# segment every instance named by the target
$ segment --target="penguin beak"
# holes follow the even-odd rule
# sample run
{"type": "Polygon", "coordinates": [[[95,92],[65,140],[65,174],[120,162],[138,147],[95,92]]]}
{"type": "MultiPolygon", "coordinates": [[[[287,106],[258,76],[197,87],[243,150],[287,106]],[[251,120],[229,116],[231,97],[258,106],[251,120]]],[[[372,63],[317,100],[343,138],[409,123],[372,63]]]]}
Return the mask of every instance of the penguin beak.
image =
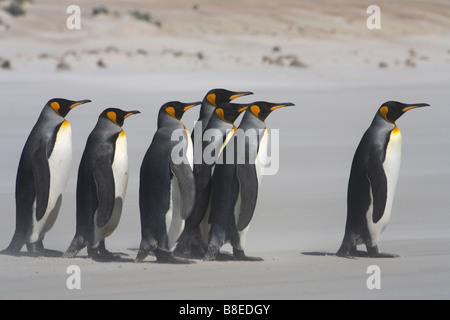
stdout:
{"type": "Polygon", "coordinates": [[[201,104],[203,102],[193,102],[195,103],[190,103],[184,108],[184,112],[185,112],[190,109],[201,104]]]}
{"type": "Polygon", "coordinates": [[[419,103],[421,104],[417,104],[405,105],[407,106],[402,109],[402,112],[406,112],[410,110],[422,107],[426,107],[431,105],[424,103],[419,103]]]}
{"type": "Polygon", "coordinates": [[[283,103],[272,107],[271,110],[272,111],[282,108],[291,106],[295,106],[295,104],[291,103],[283,103]]]}
{"type": "Polygon", "coordinates": [[[142,112],[135,110],[137,111],[130,111],[124,116],[124,120],[125,119],[131,116],[136,114],[140,114],[142,112]]]}
{"type": "Polygon", "coordinates": [[[231,101],[240,97],[246,96],[248,95],[252,95],[255,93],[247,91],[249,92],[236,92],[234,95],[230,96],[229,100],[231,101]]]}
{"type": "Polygon", "coordinates": [[[92,102],[91,100],[80,100],[82,101],[78,101],[71,105],[70,108],[71,109],[72,109],[80,105],[92,102]]]}
{"type": "Polygon", "coordinates": [[[238,110],[239,113],[241,113],[248,109],[248,106],[246,106],[238,110]]]}

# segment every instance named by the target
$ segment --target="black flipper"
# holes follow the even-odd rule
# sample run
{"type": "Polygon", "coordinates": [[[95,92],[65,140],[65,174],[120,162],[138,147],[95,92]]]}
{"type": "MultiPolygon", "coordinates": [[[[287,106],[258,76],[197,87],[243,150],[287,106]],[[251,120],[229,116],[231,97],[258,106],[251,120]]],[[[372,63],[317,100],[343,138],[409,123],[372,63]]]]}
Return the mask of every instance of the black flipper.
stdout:
{"type": "Polygon", "coordinates": [[[237,223],[237,227],[238,231],[244,230],[249,224],[253,217],[257,202],[258,192],[258,179],[255,164],[241,164],[236,166],[237,176],[239,180],[241,200],[240,211],[239,217],[237,223]]]}
{"type": "Polygon", "coordinates": [[[98,208],[98,212],[96,224],[100,228],[105,226],[111,218],[114,207],[115,199],[115,183],[112,169],[110,160],[107,156],[103,156],[96,161],[94,165],[93,175],[97,188],[98,208]]]}
{"type": "Polygon", "coordinates": [[[368,178],[370,182],[372,192],[373,204],[373,214],[372,218],[374,223],[377,223],[383,216],[386,207],[387,195],[387,180],[386,176],[380,156],[377,155],[370,158],[367,164],[366,169],[366,173],[368,178]]]}
{"type": "Polygon", "coordinates": [[[181,198],[181,217],[186,220],[191,214],[194,208],[195,202],[195,178],[192,169],[190,165],[186,163],[176,164],[171,161],[171,170],[176,179],[178,186],[180,190],[181,198]]]}
{"type": "Polygon", "coordinates": [[[36,197],[36,218],[39,222],[43,218],[47,209],[50,189],[50,170],[48,162],[47,151],[46,144],[42,141],[39,147],[34,154],[32,160],[32,170],[34,178],[35,183],[36,197]]]}

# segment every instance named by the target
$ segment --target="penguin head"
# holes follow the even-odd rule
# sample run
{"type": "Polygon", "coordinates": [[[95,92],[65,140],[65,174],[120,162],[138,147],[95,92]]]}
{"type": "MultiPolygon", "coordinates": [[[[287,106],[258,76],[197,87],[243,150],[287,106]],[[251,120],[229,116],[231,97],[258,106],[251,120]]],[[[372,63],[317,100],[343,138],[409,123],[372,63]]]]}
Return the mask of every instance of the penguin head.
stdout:
{"type": "Polygon", "coordinates": [[[100,118],[104,118],[109,120],[115,124],[120,127],[122,127],[126,118],[128,118],[128,117],[136,114],[140,114],[140,112],[138,111],[124,111],[120,109],[114,108],[108,108],[101,113],[100,118]]]}
{"type": "Polygon", "coordinates": [[[249,95],[251,95],[254,93],[247,91],[241,92],[237,92],[231,91],[224,89],[213,89],[208,92],[204,99],[205,100],[215,107],[217,107],[221,104],[226,103],[228,103],[237,98],[249,95]]]}
{"type": "Polygon", "coordinates": [[[383,117],[386,122],[393,124],[405,113],[410,110],[422,107],[428,106],[430,105],[425,103],[411,104],[405,104],[400,102],[394,101],[390,101],[383,104],[379,109],[378,113],[383,117]]]}
{"type": "Polygon", "coordinates": [[[216,113],[216,114],[221,120],[231,124],[233,124],[242,112],[243,112],[248,109],[248,104],[225,103],[224,103],[223,103],[216,108],[214,112],[216,113]]]}
{"type": "Polygon", "coordinates": [[[270,115],[272,111],[282,108],[291,106],[295,106],[294,105],[293,103],[272,103],[261,101],[259,102],[255,102],[249,105],[249,112],[250,112],[259,119],[264,122],[266,118],[270,115]]]}
{"type": "Polygon", "coordinates": [[[48,106],[54,110],[57,114],[63,118],[65,118],[70,111],[71,110],[76,107],[80,105],[92,102],[91,100],[85,100],[75,101],[57,98],[51,100],[47,103],[47,107],[48,106]]]}
{"type": "Polygon", "coordinates": [[[165,104],[161,107],[161,112],[168,115],[177,120],[181,120],[185,112],[190,109],[196,106],[201,104],[201,102],[185,103],[184,103],[177,101],[173,101],[165,104]]]}

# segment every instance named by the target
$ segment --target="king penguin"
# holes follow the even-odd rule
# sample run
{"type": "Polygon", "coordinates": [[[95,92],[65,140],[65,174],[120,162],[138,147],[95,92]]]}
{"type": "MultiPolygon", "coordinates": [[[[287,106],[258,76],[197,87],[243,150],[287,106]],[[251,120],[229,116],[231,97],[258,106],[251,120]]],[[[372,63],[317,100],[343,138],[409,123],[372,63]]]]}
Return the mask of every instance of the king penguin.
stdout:
{"type": "Polygon", "coordinates": [[[141,221],[141,244],[135,262],[142,262],[152,250],[159,263],[186,264],[192,263],[188,260],[175,258],[173,254],[179,237],[183,231],[186,219],[191,214],[195,199],[195,180],[193,172],[193,148],[190,134],[181,120],[186,111],[202,103],[201,102],[185,103],[174,101],[164,104],[159,110],[157,130],[142,162],[140,176],[139,200],[141,221]]]}
{"type": "Polygon", "coordinates": [[[200,142],[201,147],[201,141],[204,132],[215,109],[218,106],[224,103],[228,103],[238,98],[249,95],[251,95],[254,93],[247,91],[241,92],[237,92],[231,91],[224,89],[211,89],[205,96],[201,104],[198,122],[196,123],[199,125],[194,127],[192,135],[192,139],[194,144],[200,142]]]}
{"type": "Polygon", "coordinates": [[[125,111],[115,108],[108,108],[101,113],[95,127],[89,136],[80,164],[78,174],[76,201],[76,234],[63,258],[74,258],[80,250],[87,246],[88,257],[97,260],[107,261],[116,258],[105,248],[105,238],[111,235],[117,227],[120,220],[128,182],[128,163],[127,140],[122,127],[126,118],[141,112],[137,111],[125,111]]]}
{"type": "Polygon", "coordinates": [[[23,246],[27,245],[28,252],[34,255],[40,255],[44,254],[43,240],[46,233],[53,227],[61,207],[63,194],[69,177],[72,160],[72,137],[71,126],[65,118],[72,109],[80,105],[90,102],[90,100],[74,101],[63,99],[52,99],[44,107],[37,122],[28,137],[21,156],[17,173],[16,186],[16,231],[10,244],[3,254],[18,254],[23,246]]]}
{"type": "Polygon", "coordinates": [[[347,203],[347,219],[344,238],[341,246],[336,255],[340,257],[364,256],[390,258],[399,257],[395,254],[381,253],[378,248],[378,244],[380,236],[387,226],[390,220],[392,207],[400,168],[401,160],[402,137],[400,131],[395,122],[407,111],[421,107],[430,106],[424,103],[414,104],[406,104],[394,101],[390,101],[383,104],[376,113],[372,123],[363,136],[354,156],[349,181],[347,203]],[[367,249],[367,253],[357,251],[357,245],[364,244],[367,249]]]}
{"type": "Polygon", "coordinates": [[[239,104],[227,102],[219,105],[214,111],[203,133],[203,138],[201,142],[202,155],[199,162],[194,161],[194,173],[196,185],[195,187],[196,197],[194,209],[191,216],[187,219],[185,231],[180,239],[177,254],[183,254],[189,252],[191,256],[199,258],[204,257],[204,250],[207,246],[208,242],[209,225],[208,221],[212,173],[214,169],[214,165],[221,155],[223,150],[237,129],[234,123],[241,113],[248,109],[248,104],[239,104]]]}
{"type": "Polygon", "coordinates": [[[280,103],[256,102],[251,104],[245,114],[239,127],[236,132],[232,143],[228,143],[223,152],[228,161],[222,164],[216,164],[212,180],[210,221],[211,225],[208,249],[204,260],[214,260],[225,242],[230,241],[233,248],[233,256],[235,260],[248,261],[262,261],[262,258],[246,256],[244,251],[247,232],[256,207],[260,183],[267,161],[269,141],[269,133],[265,123],[266,118],[275,110],[295,105],[291,103],[280,103]],[[229,164],[228,155],[231,151],[233,161],[229,164]]]}

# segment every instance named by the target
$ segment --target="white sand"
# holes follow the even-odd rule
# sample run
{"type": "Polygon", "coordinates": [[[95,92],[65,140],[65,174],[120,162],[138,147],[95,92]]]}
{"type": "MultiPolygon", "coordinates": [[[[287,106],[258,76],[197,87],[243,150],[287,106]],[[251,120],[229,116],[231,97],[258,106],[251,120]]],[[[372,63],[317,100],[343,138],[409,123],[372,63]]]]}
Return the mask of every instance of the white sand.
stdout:
{"type": "MultiPolygon", "coordinates": [[[[0,250],[8,246],[15,224],[14,187],[17,165],[24,143],[45,102],[54,96],[94,101],[71,112],[68,117],[73,129],[74,161],[59,220],[43,242],[47,248],[60,251],[67,249],[75,230],[75,194],[77,169],[87,137],[95,124],[99,113],[108,106],[141,110],[141,115],[128,119],[124,127],[129,143],[130,173],[129,187],[121,223],[116,231],[107,241],[107,248],[125,255],[122,262],[99,263],[86,259],[86,251],[82,251],[78,259],[40,258],[0,256],[0,299],[380,299],[450,299],[450,217],[448,208],[450,185],[450,92],[450,60],[448,34],[443,31],[449,22],[438,17],[450,9],[441,1],[431,1],[433,24],[426,18],[429,32],[411,30],[407,38],[399,38],[400,26],[391,34],[368,39],[366,31],[350,26],[348,30],[338,23],[337,33],[343,32],[342,41],[324,32],[299,38],[287,31],[271,38],[267,36],[268,31],[254,21],[249,24],[250,29],[262,30],[262,36],[243,35],[224,24],[225,35],[215,37],[212,31],[202,33],[195,28],[208,20],[197,19],[184,33],[174,27],[144,41],[147,29],[134,38],[120,35],[118,41],[110,35],[111,21],[87,19],[88,34],[78,34],[74,44],[64,43],[64,50],[56,40],[70,37],[65,30],[29,30],[25,21],[21,32],[17,23],[8,35],[1,33],[0,56],[12,60],[12,71],[0,70],[0,105],[3,120],[0,129],[0,148],[5,151],[0,158],[0,198],[2,205],[0,220],[0,250]],[[296,107],[275,111],[267,121],[269,128],[280,129],[280,173],[263,179],[257,210],[248,237],[247,254],[265,258],[263,263],[225,262],[202,262],[187,266],[159,265],[152,256],[142,264],[133,264],[140,241],[138,198],[138,175],[141,161],[155,131],[157,111],[162,104],[170,100],[192,101],[200,99],[212,87],[254,91],[255,95],[239,101],[264,100],[295,103],[296,107]],[[403,159],[391,223],[381,238],[380,250],[402,255],[398,260],[343,259],[332,256],[341,243],[346,215],[346,191],[351,162],[356,146],[380,104],[388,100],[429,103],[432,107],[411,111],[398,121],[403,137],[403,159]],[[72,60],[72,72],[54,72],[57,60],[40,61],[35,57],[44,52],[58,56],[69,50],[104,50],[112,43],[121,51],[104,58],[108,69],[99,69],[94,65],[98,57],[83,55],[79,61],[72,60]],[[306,69],[268,66],[261,62],[263,55],[270,55],[273,45],[280,45],[283,53],[295,53],[310,66],[306,69]],[[68,290],[66,268],[73,264],[81,268],[81,290],[68,290]],[[366,268],[377,264],[381,269],[381,290],[368,290],[366,268]],[[177,58],[162,54],[164,48],[194,53],[202,50],[207,58],[200,62],[194,57],[177,58]],[[140,48],[148,50],[149,55],[127,57],[123,54],[128,46],[133,52],[140,48]],[[404,67],[403,62],[410,56],[409,49],[414,49],[417,68],[404,67]],[[388,69],[377,69],[379,61],[388,61],[388,69]],[[403,63],[394,67],[396,59],[403,63]]],[[[155,11],[163,21],[178,14],[155,1],[155,11]]],[[[190,130],[198,115],[198,109],[185,114],[184,122],[190,130]]],[[[59,11],[42,0],[42,7],[36,6],[32,10],[59,11]]],[[[265,6],[255,16],[274,17],[265,6]]],[[[365,14],[352,9],[339,12],[358,12],[357,17],[365,19],[365,14]]],[[[252,16],[248,12],[251,1],[247,1],[244,17],[252,16]]],[[[414,1],[418,6],[428,2],[414,1]]],[[[137,30],[132,20],[130,29],[137,30]]],[[[237,22],[244,18],[235,14],[237,22]]]]}

